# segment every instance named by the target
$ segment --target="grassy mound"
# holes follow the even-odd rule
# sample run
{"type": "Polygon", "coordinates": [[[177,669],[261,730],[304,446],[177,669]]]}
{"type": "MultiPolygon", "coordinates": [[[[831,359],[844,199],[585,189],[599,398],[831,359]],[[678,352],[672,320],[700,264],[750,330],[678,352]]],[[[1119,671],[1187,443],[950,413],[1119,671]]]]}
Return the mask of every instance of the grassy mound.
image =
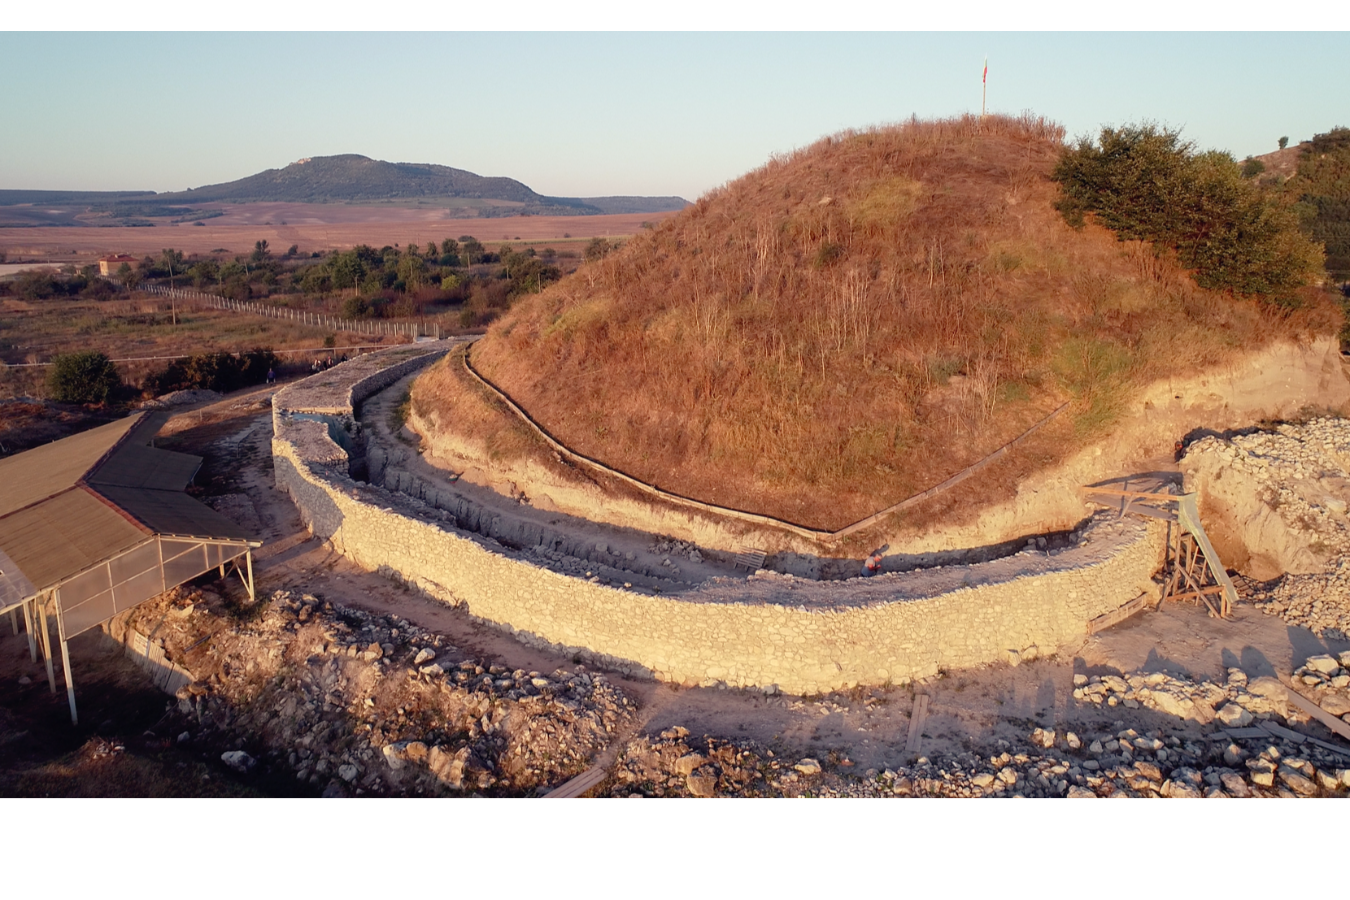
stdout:
{"type": "MultiPolygon", "coordinates": [[[[1018,478],[1102,437],[1135,386],[1168,374],[1195,370],[1285,335],[1334,331],[1340,324],[1333,304],[1312,289],[1292,312],[1200,288],[1170,256],[1092,224],[1072,229],[1055,208],[1061,190],[1050,178],[1064,150],[1062,129],[1040,118],[964,118],[840,134],[768,163],[508,311],[473,351],[474,364],[567,445],[652,484],[713,503],[761,512],[820,528],[838,528],[943,480],[998,448],[1066,400],[1072,406],[1008,458],[918,512],[922,517],[953,516],[1011,493],[1018,478]]],[[[431,374],[418,401],[434,405],[456,397],[444,375],[431,374]]]]}

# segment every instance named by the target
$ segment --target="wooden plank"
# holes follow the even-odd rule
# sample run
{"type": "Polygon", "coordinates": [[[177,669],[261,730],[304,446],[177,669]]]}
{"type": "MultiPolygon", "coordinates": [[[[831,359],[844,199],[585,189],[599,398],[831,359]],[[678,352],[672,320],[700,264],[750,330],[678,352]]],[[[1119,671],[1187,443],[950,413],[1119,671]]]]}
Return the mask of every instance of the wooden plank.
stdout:
{"type": "Polygon", "coordinates": [[[1314,744],[1350,759],[1350,748],[1340,746],[1312,737],[1306,737],[1307,743],[1314,744]]]}
{"type": "Polygon", "coordinates": [[[1177,495],[1159,492],[1131,491],[1085,486],[1078,489],[1084,494],[1100,494],[1117,498],[1122,497],[1140,499],[1160,500],[1166,502],[1174,502],[1179,499],[1177,495]]]}
{"type": "Polygon", "coordinates": [[[746,549],[734,557],[735,565],[739,566],[743,566],[752,570],[758,570],[762,568],[766,557],[765,553],[761,551],[750,549],[746,549]]]}
{"type": "Polygon", "coordinates": [[[1135,515],[1140,515],[1171,522],[1177,520],[1175,512],[1170,510],[1159,509],[1155,507],[1137,505],[1137,503],[1132,503],[1124,512],[1135,515]]]}
{"type": "Polygon", "coordinates": [[[909,755],[918,755],[921,744],[922,733],[928,709],[929,697],[925,693],[916,696],[913,710],[911,714],[905,753],[909,755]]]}
{"type": "Polygon", "coordinates": [[[1215,585],[1202,588],[1198,591],[1194,591],[1171,595],[1166,599],[1173,600],[1181,600],[1198,599],[1207,594],[1223,592],[1222,586],[1215,585]]]}
{"type": "Polygon", "coordinates": [[[1350,725],[1329,713],[1291,687],[1289,691],[1289,701],[1300,709],[1321,722],[1334,732],[1346,739],[1350,739],[1350,725]]]}
{"type": "Polygon", "coordinates": [[[1271,734],[1291,741],[1297,744],[1303,743],[1308,737],[1300,733],[1271,722],[1262,722],[1260,727],[1271,734]]]}
{"type": "Polygon", "coordinates": [[[607,775],[606,769],[598,767],[593,767],[544,795],[543,799],[566,799],[580,797],[603,781],[607,775]]]}
{"type": "Polygon", "coordinates": [[[1095,634],[1129,618],[1150,607],[1150,598],[1145,593],[1115,610],[1110,611],[1089,621],[1087,625],[1088,634],[1095,634]]]}
{"type": "Polygon", "coordinates": [[[1227,615],[1238,600],[1236,590],[1202,526],[1198,510],[1195,492],[1180,496],[1178,506],[1178,520],[1194,537],[1204,555],[1207,564],[1216,582],[1224,587],[1222,614],[1227,615]]]}
{"type": "Polygon", "coordinates": [[[1236,728],[1222,729],[1215,734],[1221,734],[1233,739],[1268,739],[1270,735],[1263,728],[1249,727],[1244,728],[1236,728]]]}

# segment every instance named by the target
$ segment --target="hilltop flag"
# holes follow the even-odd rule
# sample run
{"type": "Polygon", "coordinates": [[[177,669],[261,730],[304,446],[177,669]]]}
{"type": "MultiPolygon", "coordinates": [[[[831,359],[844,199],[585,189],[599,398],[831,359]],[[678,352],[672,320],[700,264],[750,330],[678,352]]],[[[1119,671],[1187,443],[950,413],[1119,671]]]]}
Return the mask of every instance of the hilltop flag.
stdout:
{"type": "Polygon", "coordinates": [[[987,58],[986,58],[983,71],[982,78],[982,83],[987,83],[987,75],[988,71],[987,58]]]}

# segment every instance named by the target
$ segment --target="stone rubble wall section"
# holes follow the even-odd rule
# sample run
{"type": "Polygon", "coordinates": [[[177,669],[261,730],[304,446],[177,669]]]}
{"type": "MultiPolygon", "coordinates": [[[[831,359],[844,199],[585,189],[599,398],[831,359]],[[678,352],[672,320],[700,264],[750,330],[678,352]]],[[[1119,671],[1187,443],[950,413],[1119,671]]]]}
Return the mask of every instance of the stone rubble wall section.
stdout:
{"type": "MultiPolygon", "coordinates": [[[[503,627],[527,642],[582,653],[629,672],[687,684],[767,688],[802,694],[926,678],[944,670],[1033,657],[1084,636],[1086,620],[1114,609],[1149,589],[1159,560],[1160,527],[1132,522],[1118,524],[1118,552],[1103,554],[1087,540],[1083,553],[1063,553],[1052,566],[976,586],[956,586],[933,595],[858,606],[788,606],[747,588],[743,599],[732,582],[677,597],[648,596],[566,576],[516,558],[494,541],[455,530],[400,507],[405,502],[385,490],[353,481],[338,462],[343,454],[322,422],[293,419],[279,412],[273,446],[277,483],[289,492],[312,532],[364,567],[393,574],[430,595],[466,608],[474,616],[503,627]]],[[[430,360],[421,358],[381,368],[373,361],[351,372],[348,395],[356,402],[430,360]]],[[[801,585],[813,600],[831,591],[845,592],[852,583],[801,585]]],[[[896,595],[903,593],[903,576],[885,576],[895,580],[896,595]]],[[[979,582],[979,566],[971,566],[971,580],[979,582]]]]}
{"type": "Polygon", "coordinates": [[[1253,600],[1259,609],[1327,638],[1340,641],[1350,634],[1350,420],[1323,416],[1301,424],[1283,424],[1271,431],[1225,437],[1208,436],[1190,445],[1182,462],[1189,488],[1196,491],[1208,532],[1224,562],[1260,582],[1285,575],[1253,600]]]}
{"type": "Polygon", "coordinates": [[[1239,435],[1227,439],[1208,435],[1190,446],[1182,463],[1189,489],[1197,491],[1201,510],[1231,544],[1237,567],[1262,580],[1286,572],[1297,575],[1324,573],[1336,559],[1350,554],[1350,420],[1326,417],[1299,424],[1283,424],[1273,431],[1239,435]]]}
{"type": "Polygon", "coordinates": [[[307,413],[350,418],[359,404],[368,397],[393,384],[410,373],[429,364],[449,352],[454,341],[397,346],[388,350],[362,355],[325,372],[312,376],[278,391],[273,399],[274,426],[278,426],[288,414],[307,413]]]}

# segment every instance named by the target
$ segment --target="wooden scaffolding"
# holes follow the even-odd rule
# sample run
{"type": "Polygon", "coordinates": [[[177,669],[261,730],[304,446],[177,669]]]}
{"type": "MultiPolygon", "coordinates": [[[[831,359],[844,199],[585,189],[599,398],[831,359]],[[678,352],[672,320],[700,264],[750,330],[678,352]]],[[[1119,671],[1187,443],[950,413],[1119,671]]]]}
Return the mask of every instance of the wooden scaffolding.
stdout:
{"type": "Polygon", "coordinates": [[[1157,475],[1129,477],[1080,488],[1085,500],[1118,510],[1120,517],[1129,514],[1161,519],[1168,522],[1168,536],[1164,572],[1164,586],[1158,605],[1168,600],[1204,604],[1214,617],[1229,618],[1237,601],[1236,588],[1202,526],[1195,493],[1181,493],[1174,482],[1157,475]]]}

